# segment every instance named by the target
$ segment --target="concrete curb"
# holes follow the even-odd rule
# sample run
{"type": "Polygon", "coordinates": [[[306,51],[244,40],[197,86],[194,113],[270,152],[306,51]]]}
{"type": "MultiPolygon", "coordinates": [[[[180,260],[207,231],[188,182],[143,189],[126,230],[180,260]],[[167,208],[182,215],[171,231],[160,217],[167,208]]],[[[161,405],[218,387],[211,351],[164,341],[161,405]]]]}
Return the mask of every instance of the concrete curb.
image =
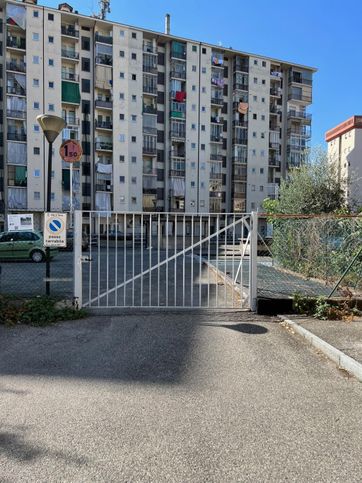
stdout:
{"type": "Polygon", "coordinates": [[[310,344],[319,350],[331,360],[340,368],[348,372],[361,382],[362,382],[362,364],[328,343],[308,330],[306,329],[296,322],[289,319],[281,315],[277,315],[279,319],[293,329],[297,333],[307,340],[310,344]]]}

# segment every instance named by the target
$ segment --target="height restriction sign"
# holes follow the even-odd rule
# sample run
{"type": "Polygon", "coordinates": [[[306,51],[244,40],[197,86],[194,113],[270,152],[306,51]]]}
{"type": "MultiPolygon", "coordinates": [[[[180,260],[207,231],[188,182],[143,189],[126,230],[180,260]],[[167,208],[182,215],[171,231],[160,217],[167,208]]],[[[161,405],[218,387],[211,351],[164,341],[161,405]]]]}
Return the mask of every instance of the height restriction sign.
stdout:
{"type": "Polygon", "coordinates": [[[81,159],[83,152],[82,148],[79,142],[78,142],[74,140],[67,140],[61,145],[60,150],[59,152],[62,159],[66,162],[70,163],[77,162],[81,159]]]}
{"type": "Polygon", "coordinates": [[[44,222],[44,247],[66,247],[66,214],[62,213],[45,213],[44,222]]]}

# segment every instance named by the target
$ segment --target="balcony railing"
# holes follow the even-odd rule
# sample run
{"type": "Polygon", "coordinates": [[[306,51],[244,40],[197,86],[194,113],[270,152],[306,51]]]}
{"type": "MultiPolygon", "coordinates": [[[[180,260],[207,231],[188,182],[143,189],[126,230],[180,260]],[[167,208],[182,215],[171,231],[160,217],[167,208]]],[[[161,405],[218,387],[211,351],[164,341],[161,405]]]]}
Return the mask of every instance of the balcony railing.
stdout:
{"type": "Polygon", "coordinates": [[[26,71],[26,63],[24,62],[18,62],[8,61],[6,64],[6,66],[7,70],[12,71],[25,73],[26,71]]]}
{"type": "Polygon", "coordinates": [[[242,137],[244,138],[238,137],[234,137],[233,140],[233,144],[242,145],[247,145],[247,138],[245,137],[246,138],[242,137]]]}
{"type": "Polygon", "coordinates": [[[95,34],[95,41],[98,42],[108,44],[113,44],[113,40],[112,36],[108,35],[103,35],[97,32],[95,34]]]}
{"type": "Polygon", "coordinates": [[[233,175],[233,180],[236,181],[246,182],[247,180],[247,175],[246,173],[244,174],[236,172],[234,172],[233,175]]]}
{"type": "Polygon", "coordinates": [[[157,95],[157,84],[156,86],[152,85],[143,85],[143,92],[148,94],[157,95]]]}
{"type": "Polygon", "coordinates": [[[221,117],[219,117],[211,116],[210,121],[210,122],[215,124],[222,125],[224,121],[225,120],[221,117]]]}
{"type": "Polygon", "coordinates": [[[77,60],[79,59],[79,53],[75,51],[70,49],[62,48],[61,51],[61,56],[65,58],[77,60]]]}
{"type": "Polygon", "coordinates": [[[213,142],[221,143],[223,142],[223,138],[222,134],[217,135],[213,134],[211,134],[210,137],[210,141],[213,142]]]}
{"type": "Polygon", "coordinates": [[[112,151],[113,149],[113,143],[110,141],[97,141],[95,144],[96,151],[97,150],[101,150],[112,151]]]}
{"type": "Polygon", "coordinates": [[[248,89],[248,84],[242,83],[235,83],[233,84],[233,88],[234,90],[238,90],[247,91],[248,89]]]}
{"type": "Polygon", "coordinates": [[[292,74],[293,75],[289,75],[289,83],[303,84],[305,85],[312,86],[313,82],[312,83],[312,79],[309,79],[302,76],[296,76],[292,74]]]}
{"type": "Polygon", "coordinates": [[[301,102],[310,103],[312,102],[312,98],[311,95],[302,95],[304,94],[290,92],[288,96],[288,100],[301,101],[301,102]]]}
{"type": "Polygon", "coordinates": [[[241,58],[236,58],[234,62],[234,71],[241,72],[249,72],[249,64],[247,59],[243,60],[239,59],[241,58]]]}
{"type": "Polygon", "coordinates": [[[143,46],[143,52],[146,53],[153,54],[157,54],[157,48],[150,44],[144,43],[143,46]]]}
{"type": "Polygon", "coordinates": [[[170,177],[185,177],[185,170],[178,170],[170,169],[169,174],[170,177]]]}
{"type": "Polygon", "coordinates": [[[271,96],[280,97],[282,94],[282,90],[279,88],[270,88],[270,94],[271,96]]]}
{"type": "Polygon", "coordinates": [[[66,26],[62,25],[61,28],[61,35],[68,36],[72,37],[79,38],[79,30],[77,29],[73,26],[66,26]]]}
{"type": "Polygon", "coordinates": [[[73,116],[63,116],[64,121],[65,121],[67,126],[79,126],[80,122],[80,119],[73,116]]]}
{"type": "Polygon", "coordinates": [[[63,71],[61,75],[62,79],[63,80],[77,82],[79,82],[79,75],[75,73],[71,72],[65,72],[63,71]]]}
{"type": "Polygon", "coordinates": [[[110,121],[102,121],[96,120],[95,123],[95,127],[99,129],[105,129],[112,130],[113,128],[113,123],[110,121]]]}
{"type": "Polygon", "coordinates": [[[143,144],[143,152],[144,154],[155,155],[157,154],[157,149],[156,145],[147,145],[143,144]]]}
{"type": "Polygon", "coordinates": [[[95,185],[96,191],[103,191],[112,192],[113,190],[113,185],[111,184],[104,183],[100,183],[95,185]]]}
{"type": "Polygon", "coordinates": [[[246,164],[247,162],[247,157],[246,155],[244,156],[233,156],[232,159],[233,163],[242,164],[246,164]]]}
{"type": "Polygon", "coordinates": [[[223,105],[223,98],[213,97],[211,97],[211,104],[218,105],[223,105]]]}
{"type": "Polygon", "coordinates": [[[295,119],[299,119],[311,121],[312,115],[303,111],[289,110],[288,113],[288,119],[294,118],[295,119]]]}
{"type": "Polygon", "coordinates": [[[269,157],[268,161],[268,165],[272,167],[280,167],[281,165],[281,160],[275,157],[269,157]]]}
{"type": "Polygon", "coordinates": [[[18,132],[11,131],[7,133],[7,139],[11,141],[15,141],[26,142],[27,140],[27,136],[25,132],[20,131],[18,132]]]}
{"type": "Polygon", "coordinates": [[[19,110],[7,109],[7,117],[10,118],[25,119],[26,117],[26,111],[24,110],[19,110]]]}
{"type": "Polygon", "coordinates": [[[172,49],[171,52],[171,58],[175,58],[179,59],[186,60],[186,50],[176,50],[172,49]]]}
{"type": "Polygon", "coordinates": [[[282,78],[282,72],[279,72],[281,71],[271,69],[270,74],[271,77],[276,80],[281,80],[282,78]]]}
{"type": "Polygon", "coordinates": [[[146,175],[153,176],[157,176],[157,169],[155,168],[144,166],[143,169],[143,174],[146,175]]]}
{"type": "Polygon", "coordinates": [[[271,106],[270,104],[270,107],[269,112],[273,114],[279,114],[281,111],[281,107],[277,105],[272,104],[271,106]]]}
{"type": "Polygon", "coordinates": [[[185,80],[186,78],[186,71],[181,71],[171,70],[170,75],[171,78],[180,79],[185,80]]]}
{"type": "Polygon", "coordinates": [[[6,91],[8,94],[12,94],[22,96],[26,96],[26,90],[21,87],[20,85],[14,86],[10,86],[8,85],[6,89],[6,91]]]}
{"type": "Polygon", "coordinates": [[[210,156],[210,160],[217,161],[222,161],[223,159],[223,158],[222,154],[217,154],[211,153],[210,156]]]}
{"type": "Polygon", "coordinates": [[[19,49],[24,50],[26,50],[26,40],[25,38],[17,37],[7,37],[7,41],[6,43],[7,47],[19,49]]]}
{"type": "Polygon", "coordinates": [[[185,139],[186,135],[186,130],[175,129],[171,129],[170,132],[170,136],[174,138],[185,139]]]}
{"type": "Polygon", "coordinates": [[[96,100],[95,103],[96,108],[100,108],[111,109],[113,108],[113,103],[112,101],[100,100],[96,100]]]}
{"type": "Polygon", "coordinates": [[[143,133],[153,135],[157,135],[157,129],[158,128],[154,127],[143,126],[143,133]]]}
{"type": "Polygon", "coordinates": [[[96,57],[96,64],[111,66],[112,66],[113,62],[113,59],[111,55],[105,54],[98,54],[96,57]]]}
{"type": "Polygon", "coordinates": [[[143,105],[143,113],[153,114],[157,114],[157,107],[155,106],[147,105],[143,105]]]}
{"type": "Polygon", "coordinates": [[[248,121],[240,121],[234,120],[233,123],[233,127],[247,128],[248,126],[248,121]]]}
{"type": "Polygon", "coordinates": [[[157,65],[151,65],[144,63],[143,64],[143,72],[147,73],[156,74],[158,73],[157,65]]]}
{"type": "Polygon", "coordinates": [[[223,176],[222,172],[210,171],[210,179],[217,180],[222,180],[223,176]]]}

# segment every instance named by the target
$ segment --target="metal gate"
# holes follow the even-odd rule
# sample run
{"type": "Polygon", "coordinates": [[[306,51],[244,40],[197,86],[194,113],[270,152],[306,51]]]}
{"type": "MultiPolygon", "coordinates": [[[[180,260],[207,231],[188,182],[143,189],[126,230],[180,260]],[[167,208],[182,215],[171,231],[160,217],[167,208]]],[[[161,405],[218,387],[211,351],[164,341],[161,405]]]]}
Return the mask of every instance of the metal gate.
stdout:
{"type": "Polygon", "coordinates": [[[86,211],[75,211],[74,242],[74,297],[79,306],[91,308],[131,307],[138,308],[201,308],[226,309],[255,309],[256,293],[257,231],[257,214],[195,214],[173,213],[133,213],[86,211]],[[82,233],[87,230],[89,242],[89,248],[82,252],[82,233]]]}

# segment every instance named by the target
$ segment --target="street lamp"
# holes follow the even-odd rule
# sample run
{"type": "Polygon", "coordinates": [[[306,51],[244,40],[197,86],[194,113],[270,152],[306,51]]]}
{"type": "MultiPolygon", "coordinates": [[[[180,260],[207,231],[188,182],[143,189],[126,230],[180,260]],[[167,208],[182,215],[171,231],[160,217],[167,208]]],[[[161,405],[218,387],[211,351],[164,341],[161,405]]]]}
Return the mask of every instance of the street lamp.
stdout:
{"type": "MultiPolygon", "coordinates": [[[[46,211],[49,212],[51,211],[51,183],[52,161],[52,153],[53,143],[56,139],[62,130],[65,128],[66,124],[63,118],[54,115],[42,114],[36,118],[41,127],[46,138],[49,144],[48,161],[47,186],[47,198],[46,211]]],[[[46,295],[49,296],[50,294],[50,251],[49,247],[46,247],[46,295]]]]}

